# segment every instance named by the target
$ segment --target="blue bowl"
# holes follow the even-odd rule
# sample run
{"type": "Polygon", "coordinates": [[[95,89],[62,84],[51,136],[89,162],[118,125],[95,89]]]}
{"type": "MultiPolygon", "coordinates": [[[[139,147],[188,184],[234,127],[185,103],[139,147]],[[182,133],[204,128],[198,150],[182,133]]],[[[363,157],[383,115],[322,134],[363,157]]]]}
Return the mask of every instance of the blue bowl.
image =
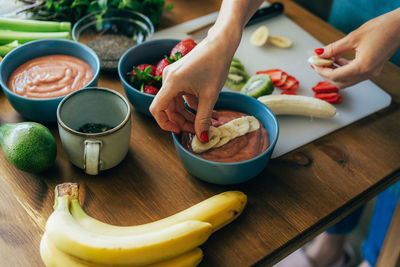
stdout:
{"type": "Polygon", "coordinates": [[[270,144],[266,151],[256,157],[245,161],[230,163],[217,162],[203,159],[189,152],[181,143],[177,135],[172,134],[176,150],[180,159],[184,166],[191,174],[200,179],[210,183],[227,185],[230,184],[236,184],[244,182],[258,175],[265,167],[270,159],[278,138],[279,130],[277,119],[270,109],[254,98],[235,92],[221,92],[215,106],[215,110],[224,109],[242,112],[256,117],[264,126],[268,133],[270,144]]]}
{"type": "Polygon", "coordinates": [[[154,95],[147,94],[139,91],[141,89],[134,88],[127,80],[127,73],[131,71],[133,67],[142,64],[154,64],[154,65],[166,55],[169,56],[172,49],[175,45],[181,41],[177,39],[154,39],[134,46],[126,51],[120,58],[118,66],[118,73],[126,94],[129,100],[136,110],[148,116],[152,116],[149,110],[149,108],[154,98],[154,95]]]}
{"type": "Polygon", "coordinates": [[[0,86],[13,107],[24,117],[34,121],[48,122],[57,121],[56,114],[58,105],[65,96],[43,99],[34,99],[21,96],[11,91],[8,87],[8,82],[9,78],[15,69],[24,63],[32,59],[43,56],[55,54],[60,54],[72,56],[80,59],[89,64],[93,71],[94,76],[90,82],[84,87],[96,86],[100,71],[100,62],[98,57],[92,49],[80,43],[69,40],[59,39],[45,39],[43,40],[31,41],[16,48],[6,55],[0,65],[0,86]]]}

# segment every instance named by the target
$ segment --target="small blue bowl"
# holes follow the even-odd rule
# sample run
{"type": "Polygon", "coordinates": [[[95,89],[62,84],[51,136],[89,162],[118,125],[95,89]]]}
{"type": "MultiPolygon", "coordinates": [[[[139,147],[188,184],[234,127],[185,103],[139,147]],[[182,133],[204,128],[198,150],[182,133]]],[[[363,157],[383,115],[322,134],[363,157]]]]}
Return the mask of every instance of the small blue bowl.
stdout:
{"type": "Polygon", "coordinates": [[[15,69],[24,63],[32,59],[43,56],[57,54],[69,55],[80,59],[87,63],[93,70],[93,79],[84,87],[96,86],[100,71],[100,62],[98,57],[94,51],[88,47],[80,43],[69,40],[59,39],[45,39],[43,40],[31,41],[16,48],[6,55],[0,65],[0,86],[13,107],[24,117],[34,121],[49,122],[57,121],[56,114],[58,105],[65,96],[53,98],[39,99],[29,98],[21,96],[11,91],[8,87],[8,82],[9,78],[15,69]]]}
{"type": "Polygon", "coordinates": [[[217,162],[203,159],[189,152],[181,143],[177,135],[172,134],[176,150],[180,159],[184,166],[191,174],[200,179],[210,183],[227,185],[230,184],[236,184],[244,182],[258,175],[265,167],[270,159],[278,138],[279,130],[277,119],[270,109],[254,98],[235,92],[221,92],[214,108],[217,110],[222,109],[242,112],[256,117],[264,126],[268,133],[270,146],[263,153],[251,159],[245,161],[230,163],[217,162]]]}
{"type": "Polygon", "coordinates": [[[175,45],[181,41],[177,39],[155,39],[153,40],[147,41],[132,47],[125,52],[120,58],[118,66],[118,73],[126,94],[129,100],[136,110],[148,116],[152,116],[149,110],[149,108],[154,98],[154,95],[147,94],[139,91],[141,89],[134,88],[127,80],[127,73],[131,71],[133,67],[142,64],[152,64],[156,65],[159,60],[163,59],[165,55],[169,56],[172,49],[175,45]]]}

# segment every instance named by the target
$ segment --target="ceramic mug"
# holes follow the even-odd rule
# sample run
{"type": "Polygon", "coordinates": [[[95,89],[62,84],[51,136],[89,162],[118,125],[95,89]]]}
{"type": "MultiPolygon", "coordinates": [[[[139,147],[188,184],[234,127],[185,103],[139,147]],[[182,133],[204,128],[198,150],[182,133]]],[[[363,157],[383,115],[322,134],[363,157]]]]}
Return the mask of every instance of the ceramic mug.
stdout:
{"type": "Polygon", "coordinates": [[[57,119],[59,132],[63,147],[70,161],[76,166],[84,170],[87,174],[96,175],[102,170],[107,170],[117,165],[123,160],[127,153],[129,148],[131,124],[131,112],[129,104],[125,98],[120,94],[110,89],[97,87],[89,87],[74,92],[66,96],[60,103],[57,110],[57,119]],[[106,125],[111,128],[103,132],[95,133],[84,133],[79,129],[87,123],[92,123],[106,125]]]}

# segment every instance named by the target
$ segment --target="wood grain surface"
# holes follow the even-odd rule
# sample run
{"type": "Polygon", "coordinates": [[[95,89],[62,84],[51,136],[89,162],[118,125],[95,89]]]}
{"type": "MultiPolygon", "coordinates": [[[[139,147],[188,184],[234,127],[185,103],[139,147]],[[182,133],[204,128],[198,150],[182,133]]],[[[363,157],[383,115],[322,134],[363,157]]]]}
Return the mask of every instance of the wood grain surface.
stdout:
{"type": "MultiPolygon", "coordinates": [[[[219,186],[205,183],[188,174],[180,162],[175,151],[170,133],[162,131],[153,120],[136,112],[132,112],[133,121],[130,149],[127,156],[120,165],[97,176],[89,176],[70,164],[60,143],[56,124],[46,124],[57,139],[58,154],[55,165],[49,170],[39,175],[34,175],[16,170],[0,152],[0,266],[43,266],[39,253],[39,244],[45,223],[52,210],[55,184],[68,181],[77,182],[81,185],[84,209],[91,215],[108,223],[123,225],[141,224],[166,217],[216,194],[231,189],[240,190],[248,194],[248,204],[244,212],[236,221],[217,232],[202,246],[205,256],[201,266],[235,266],[270,265],[282,258],[374,196],[400,178],[400,107],[400,69],[389,63],[375,82],[391,94],[393,101],[390,107],[272,161],[260,175],[247,183],[235,186],[219,186]]],[[[323,43],[329,43],[344,35],[289,0],[284,0],[287,15],[323,43]]],[[[220,4],[218,0],[196,1],[173,0],[174,10],[165,12],[162,27],[174,25],[217,10],[220,4]]],[[[2,92],[0,98],[0,123],[25,121],[10,105],[2,92]]],[[[101,73],[99,85],[123,92],[117,74],[101,73]]]]}

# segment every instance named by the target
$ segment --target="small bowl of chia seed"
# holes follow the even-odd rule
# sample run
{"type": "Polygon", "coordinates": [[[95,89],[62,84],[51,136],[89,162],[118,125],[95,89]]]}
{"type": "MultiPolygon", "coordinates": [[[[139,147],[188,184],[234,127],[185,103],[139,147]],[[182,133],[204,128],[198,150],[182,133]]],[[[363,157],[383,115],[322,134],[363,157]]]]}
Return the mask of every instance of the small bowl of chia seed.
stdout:
{"type": "Polygon", "coordinates": [[[96,52],[100,60],[101,69],[108,71],[116,71],[118,66],[118,62],[123,53],[131,47],[150,39],[154,32],[154,27],[149,18],[142,14],[137,12],[117,9],[106,9],[108,10],[92,13],[87,15],[75,23],[71,33],[74,40],[89,46],[96,52]]]}

